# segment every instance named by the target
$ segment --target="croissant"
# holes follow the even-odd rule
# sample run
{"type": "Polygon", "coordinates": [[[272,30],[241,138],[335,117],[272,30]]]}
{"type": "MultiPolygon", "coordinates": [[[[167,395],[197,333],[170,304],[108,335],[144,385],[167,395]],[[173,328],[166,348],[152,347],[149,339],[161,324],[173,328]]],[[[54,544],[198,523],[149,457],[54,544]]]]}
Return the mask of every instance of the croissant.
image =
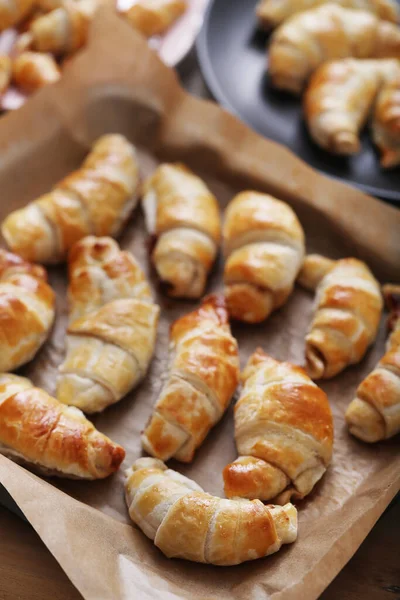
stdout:
{"type": "MultiPolygon", "coordinates": [[[[267,29],[275,27],[296,13],[301,12],[326,4],[326,0],[260,0],[256,10],[261,26],[267,29]]],[[[364,10],[373,14],[381,19],[397,23],[400,15],[398,6],[396,0],[330,0],[330,3],[337,4],[345,8],[364,10]]]]}
{"type": "Polygon", "coordinates": [[[144,36],[149,37],[162,34],[187,10],[187,4],[185,0],[140,0],[132,5],[127,11],[123,13],[130,24],[137,30],[141,32],[144,36]]]}
{"type": "Polygon", "coordinates": [[[263,557],[278,551],[282,545],[294,542],[297,536],[297,510],[291,503],[284,506],[265,506],[259,500],[250,501],[241,499],[229,500],[219,498],[206,493],[193,481],[166,467],[160,460],[140,457],[126,473],[125,492],[130,517],[166,556],[222,566],[235,565],[250,560],[263,557]]]}
{"type": "Polygon", "coordinates": [[[214,262],[217,253],[220,236],[220,219],[217,201],[200,178],[196,177],[186,166],[179,164],[162,164],[144,184],[143,206],[148,230],[155,240],[151,259],[160,278],[164,285],[169,296],[175,297],[198,298],[203,294],[208,274],[214,262]]]}
{"type": "MultiPolygon", "coordinates": [[[[329,269],[329,263],[322,257],[321,277],[316,289],[316,307],[313,320],[306,338],[306,356],[307,370],[312,379],[331,378],[348,366],[360,362],[369,347],[375,340],[380,320],[383,303],[379,285],[365,263],[353,258],[338,260],[329,269]],[[323,277],[324,267],[328,269],[323,277]]],[[[312,276],[306,271],[314,271],[318,256],[314,255],[311,260],[311,268],[307,256],[299,280],[311,280],[312,276]]]]}
{"type": "Polygon", "coordinates": [[[223,231],[225,262],[224,274],[225,294],[230,315],[234,318],[251,323],[259,322],[268,317],[271,312],[284,304],[293,290],[294,281],[302,263],[304,252],[304,232],[295,214],[288,205],[268,195],[255,192],[244,192],[237,195],[230,203],[226,211],[223,231]]]}
{"type": "Polygon", "coordinates": [[[8,88],[11,80],[12,68],[12,63],[10,57],[6,55],[0,55],[0,95],[4,93],[8,88]]]}
{"type": "Polygon", "coordinates": [[[42,390],[33,386],[29,379],[5,373],[0,375],[0,453],[17,462],[31,467],[36,471],[47,476],[55,476],[93,480],[105,478],[117,470],[125,457],[124,449],[96,430],[92,423],[85,418],[80,410],[63,405],[42,390]]]}
{"type": "Polygon", "coordinates": [[[65,0],[61,6],[42,16],[34,20],[31,25],[29,31],[32,38],[32,48],[39,52],[50,52],[55,55],[60,55],[73,53],[85,45],[88,35],[89,26],[97,7],[97,0],[87,0],[71,1],[65,0]]]}
{"type": "Polygon", "coordinates": [[[2,222],[1,231],[9,247],[27,260],[45,263],[60,262],[64,260],[68,251],[76,241],[89,234],[116,236],[136,203],[139,178],[138,163],[135,148],[121,135],[105,135],[98,139],[81,168],[71,174],[55,186],[52,191],[21,209],[13,212],[2,222]]]}
{"type": "Polygon", "coordinates": [[[231,335],[224,299],[218,296],[209,296],[204,299],[200,308],[178,319],[171,328],[171,339],[172,359],[168,379],[157,401],[149,423],[142,435],[142,445],[149,454],[164,460],[174,458],[183,462],[191,462],[196,449],[200,446],[209,431],[221,418],[227,408],[238,383],[239,375],[239,358],[237,342],[231,335]]]}
{"type": "Polygon", "coordinates": [[[0,249],[0,372],[16,369],[32,359],[47,338],[55,316],[55,294],[47,282],[46,272],[42,267],[28,263],[15,255],[0,249]]]}
{"type": "Polygon", "coordinates": [[[112,238],[88,236],[76,243],[70,251],[68,259],[69,281],[68,293],[69,311],[69,319],[71,323],[77,319],[92,313],[113,300],[125,298],[135,298],[151,304],[152,298],[150,287],[143,272],[134,257],[129,252],[121,251],[117,243],[112,238]]]}
{"type": "Polygon", "coordinates": [[[391,168],[400,165],[400,64],[398,61],[391,74],[386,77],[385,82],[377,97],[374,114],[372,122],[372,135],[375,143],[381,152],[381,166],[385,168],[391,168]]]}
{"type": "Polygon", "coordinates": [[[391,315],[389,321],[392,330],[387,343],[386,352],[373,371],[362,381],[357,390],[356,396],[349,405],[346,412],[346,420],[351,434],[366,442],[375,442],[392,437],[400,431],[400,286],[392,286],[386,299],[388,305],[391,310],[391,315]]]}
{"type": "Polygon", "coordinates": [[[23,52],[14,60],[13,67],[13,77],[15,84],[27,93],[31,93],[46,85],[53,83],[59,80],[60,76],[60,69],[52,56],[47,54],[32,52],[23,52]]]}
{"type": "Polygon", "coordinates": [[[0,31],[3,31],[8,28],[16,25],[26,17],[33,9],[36,3],[36,0],[0,0],[0,31]]]}
{"type": "Polygon", "coordinates": [[[223,474],[225,494],[229,497],[243,497],[251,499],[272,500],[279,504],[289,501],[291,497],[300,499],[310,493],[317,481],[321,479],[331,461],[333,438],[333,420],[327,396],[306,374],[303,369],[286,362],[278,362],[258,348],[250,358],[242,375],[244,386],[235,408],[235,437],[239,455],[238,459],[225,467],[223,474]]]}
{"type": "Polygon", "coordinates": [[[395,24],[381,20],[369,13],[363,11],[347,9],[333,4],[327,4],[298,14],[290,18],[274,32],[269,49],[269,75],[274,86],[295,93],[300,93],[314,70],[323,63],[329,60],[349,57],[362,58],[400,58],[400,28],[395,24]]]}

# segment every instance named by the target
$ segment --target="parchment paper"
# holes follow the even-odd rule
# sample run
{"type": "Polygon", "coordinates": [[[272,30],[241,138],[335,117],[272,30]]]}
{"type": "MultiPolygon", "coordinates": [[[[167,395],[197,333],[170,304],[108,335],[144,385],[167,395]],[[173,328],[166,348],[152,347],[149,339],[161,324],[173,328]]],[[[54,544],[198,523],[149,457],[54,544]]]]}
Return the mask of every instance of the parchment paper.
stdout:
{"type": "MultiPolygon", "coordinates": [[[[381,280],[398,279],[400,262],[400,212],[361,193],[317,174],[280,145],[266,141],[214,104],[189,97],[179,86],[176,75],[159,61],[143,40],[105,7],[94,21],[87,50],[70,63],[61,82],[41,92],[17,112],[0,121],[0,218],[42,193],[80,163],[94,138],[106,132],[122,132],[138,145],[143,176],[148,175],[159,160],[183,160],[204,177],[218,197],[222,209],[237,190],[253,188],[268,191],[289,202],[296,210],[306,231],[308,250],[321,252],[333,257],[357,255],[367,260],[381,280]]],[[[91,600],[148,599],[251,599],[296,600],[316,598],[350,558],[399,488],[399,438],[369,447],[349,437],[342,415],[356,388],[383,352],[385,333],[383,324],[377,341],[362,363],[323,385],[335,415],[335,445],[332,465],[313,493],[299,505],[299,540],[272,557],[228,569],[166,559],[141,532],[130,525],[123,497],[123,471],[103,482],[45,481],[0,456],[0,480],[84,597],[91,600]]],[[[157,294],[162,310],[155,357],[144,383],[115,406],[94,419],[95,425],[127,449],[126,467],[141,454],[139,435],[152,411],[167,365],[168,326],[173,320],[196,304],[169,300],[157,294]]],[[[256,327],[234,325],[233,330],[239,342],[242,366],[258,344],[277,358],[303,363],[303,339],[311,316],[312,295],[297,288],[285,307],[256,327]]],[[[222,494],[222,468],[235,457],[232,408],[210,434],[189,467],[171,462],[171,466],[192,477],[210,493],[222,494]]],[[[57,292],[57,321],[50,339],[33,362],[20,371],[39,385],[53,393],[57,368],[64,354],[66,315],[64,267],[50,269],[50,279],[57,292]]],[[[149,275],[156,292],[156,281],[149,269],[142,213],[135,211],[120,241],[123,247],[131,249],[149,275]]],[[[209,291],[221,287],[221,264],[212,274],[209,291]]]]}

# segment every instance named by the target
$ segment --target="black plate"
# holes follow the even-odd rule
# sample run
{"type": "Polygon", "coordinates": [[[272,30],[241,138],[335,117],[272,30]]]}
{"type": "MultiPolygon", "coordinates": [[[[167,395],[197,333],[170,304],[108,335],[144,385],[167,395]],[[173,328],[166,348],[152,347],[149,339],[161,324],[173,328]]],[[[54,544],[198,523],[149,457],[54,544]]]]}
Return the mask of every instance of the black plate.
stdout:
{"type": "Polygon", "coordinates": [[[380,168],[377,153],[366,130],[362,136],[362,153],[350,158],[337,157],[321,149],[312,142],[302,118],[301,101],[285,93],[274,90],[269,84],[266,70],[267,62],[265,47],[269,36],[257,29],[255,12],[256,0],[211,0],[197,43],[197,48],[202,71],[208,86],[215,98],[231,112],[239,117],[254,129],[269,138],[285,145],[311,166],[329,175],[355,185],[367,192],[393,202],[400,203],[400,168],[385,171],[380,168]]]}

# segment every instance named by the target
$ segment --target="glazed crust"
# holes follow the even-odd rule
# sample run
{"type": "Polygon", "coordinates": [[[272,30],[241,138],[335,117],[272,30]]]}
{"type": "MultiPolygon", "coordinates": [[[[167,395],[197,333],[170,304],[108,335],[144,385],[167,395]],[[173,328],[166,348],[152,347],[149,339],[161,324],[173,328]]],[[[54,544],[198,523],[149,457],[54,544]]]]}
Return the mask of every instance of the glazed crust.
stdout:
{"type": "Polygon", "coordinates": [[[323,475],[331,460],[333,437],[333,422],[328,400],[325,393],[315,385],[301,368],[288,363],[275,361],[259,348],[250,358],[242,376],[244,387],[235,408],[235,438],[240,458],[225,467],[223,474],[225,494],[229,497],[240,497],[285,503],[292,497],[301,498],[310,493],[316,483],[323,475]]]}
{"type": "Polygon", "coordinates": [[[130,517],[166,556],[222,566],[233,565],[269,555],[279,550],[282,545],[295,541],[297,534],[297,511],[291,503],[284,506],[265,506],[257,500],[228,500],[219,498],[206,493],[193,481],[166,467],[159,459],[141,458],[136,461],[126,474],[125,493],[130,517]]]}
{"type": "Polygon", "coordinates": [[[36,3],[36,0],[0,0],[0,32],[16,25],[26,17],[33,9],[36,3]]]}
{"type": "Polygon", "coordinates": [[[9,247],[27,260],[45,263],[52,263],[64,261],[68,251],[75,242],[89,234],[116,236],[136,203],[139,178],[138,164],[135,149],[122,135],[104,135],[97,140],[82,166],[55,186],[51,192],[30,203],[25,207],[10,214],[2,223],[1,231],[9,247]]]}
{"type": "Polygon", "coordinates": [[[0,452],[17,462],[27,465],[44,475],[56,475],[61,477],[87,479],[99,479],[107,477],[118,469],[125,456],[124,449],[96,430],[78,409],[61,404],[42,390],[34,387],[28,379],[10,374],[0,374],[0,452]]]}
{"type": "Polygon", "coordinates": [[[60,70],[52,55],[35,52],[23,52],[14,60],[13,67],[13,78],[15,83],[19,88],[28,93],[32,93],[44,86],[58,81],[60,77],[60,70]]]}
{"type": "Polygon", "coordinates": [[[291,293],[304,256],[304,232],[295,214],[289,206],[269,195],[249,191],[240,193],[231,201],[226,211],[223,231],[225,262],[224,274],[225,292],[229,313],[233,318],[251,323],[259,322],[268,317],[271,312],[284,304],[291,293]]]}
{"type": "Polygon", "coordinates": [[[128,9],[124,14],[130,24],[137,30],[147,37],[163,34],[187,9],[187,4],[185,0],[139,0],[128,9]]]}
{"type": "Polygon", "coordinates": [[[295,93],[300,93],[314,70],[326,61],[350,57],[359,58],[400,58],[400,28],[395,24],[381,20],[368,12],[348,9],[332,4],[326,4],[319,7],[295,15],[282,24],[273,34],[268,55],[268,65],[269,75],[274,86],[295,93]]]}
{"type": "Polygon", "coordinates": [[[168,296],[177,297],[198,298],[203,294],[208,275],[214,262],[218,249],[221,225],[218,204],[216,199],[203,182],[186,167],[180,164],[162,164],[144,184],[143,206],[148,230],[155,243],[151,258],[153,264],[161,281],[164,285],[168,296]]]}
{"type": "MultiPolygon", "coordinates": [[[[260,0],[256,10],[260,23],[264,28],[269,29],[275,27],[293,15],[297,13],[317,7],[326,3],[326,0],[260,0]]],[[[397,23],[400,15],[398,6],[395,0],[329,0],[330,3],[337,4],[345,8],[364,10],[373,14],[381,19],[397,23]]]]}
{"type": "Polygon", "coordinates": [[[210,296],[204,299],[200,308],[182,317],[172,325],[170,334],[172,355],[169,377],[156,403],[153,414],[142,436],[142,443],[145,450],[155,457],[165,460],[172,458],[189,463],[193,458],[195,451],[200,445],[210,430],[219,420],[227,408],[238,383],[239,375],[239,359],[237,342],[231,335],[225,303],[222,297],[210,296]]]}
{"type": "Polygon", "coordinates": [[[392,437],[400,431],[400,286],[391,286],[388,290],[387,303],[391,311],[389,318],[389,324],[393,329],[389,337],[386,348],[386,352],[373,371],[362,381],[357,390],[356,396],[350,404],[346,412],[346,420],[351,434],[366,442],[375,442],[392,437]]]}
{"type": "Polygon", "coordinates": [[[47,282],[47,276],[45,271],[42,267],[28,263],[19,257],[0,248],[0,372],[14,370],[33,358],[46,339],[53,323],[55,314],[55,294],[47,282]]]}
{"type": "Polygon", "coordinates": [[[384,83],[378,94],[372,121],[372,135],[374,141],[381,153],[381,158],[380,163],[383,168],[392,168],[400,165],[400,62],[398,61],[390,74],[386,76],[384,83]]]}
{"type": "Polygon", "coordinates": [[[379,285],[366,265],[357,259],[349,258],[336,261],[334,265],[322,279],[317,287],[314,317],[306,337],[306,360],[308,373],[313,379],[326,378],[331,378],[348,366],[360,362],[369,347],[375,340],[380,320],[383,304],[379,285]]]}

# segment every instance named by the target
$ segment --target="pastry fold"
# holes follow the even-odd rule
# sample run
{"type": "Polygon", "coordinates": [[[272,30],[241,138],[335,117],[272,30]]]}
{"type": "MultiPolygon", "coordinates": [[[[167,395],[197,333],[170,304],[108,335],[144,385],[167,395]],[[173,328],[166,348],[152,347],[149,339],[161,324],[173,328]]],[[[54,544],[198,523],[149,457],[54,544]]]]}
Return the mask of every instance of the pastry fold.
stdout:
{"type": "Polygon", "coordinates": [[[195,451],[201,444],[211,428],[219,421],[227,408],[235,390],[239,379],[239,358],[237,342],[231,335],[226,308],[223,297],[210,296],[204,299],[200,308],[180,318],[172,325],[170,334],[171,364],[167,381],[160,394],[149,422],[142,435],[142,445],[147,452],[156,457],[165,460],[172,458],[185,462],[192,461],[195,451]]]}
{"type": "Polygon", "coordinates": [[[187,2],[184,0],[138,0],[123,14],[131,25],[137,30],[141,32],[144,36],[149,37],[162,34],[187,10],[187,2]]]}
{"type": "Polygon", "coordinates": [[[54,83],[60,79],[60,70],[55,60],[51,55],[37,52],[23,52],[16,57],[13,63],[13,79],[16,85],[22,90],[28,93],[32,93],[44,86],[54,83]]]}
{"type": "Polygon", "coordinates": [[[251,191],[239,193],[231,202],[226,210],[223,232],[225,262],[224,273],[225,294],[229,313],[233,318],[251,323],[259,322],[268,317],[271,312],[284,304],[293,290],[294,282],[302,263],[304,252],[304,234],[301,225],[292,209],[285,203],[271,196],[251,191]]]}
{"type": "Polygon", "coordinates": [[[266,506],[257,500],[252,501],[240,499],[232,500],[221,499],[206,493],[193,481],[166,467],[159,459],[141,458],[126,472],[125,495],[131,519],[154,543],[166,556],[222,566],[235,565],[246,561],[263,557],[278,551],[282,545],[294,542],[297,536],[297,512],[294,506],[288,503],[284,506],[266,506]]]}
{"type": "Polygon", "coordinates": [[[41,266],[28,263],[16,255],[0,249],[0,372],[11,371],[26,363],[33,358],[46,339],[53,323],[55,314],[55,295],[52,289],[48,284],[46,272],[41,266]]]}
{"type": "Polygon", "coordinates": [[[239,458],[225,467],[223,474],[225,494],[229,497],[242,497],[285,504],[291,497],[300,499],[310,493],[316,483],[324,474],[331,460],[333,439],[333,420],[327,396],[306,374],[303,369],[289,363],[276,361],[258,348],[250,358],[242,376],[244,387],[235,408],[235,437],[239,458]]]}
{"type": "Polygon", "coordinates": [[[63,405],[42,390],[33,386],[29,379],[5,373],[0,375],[0,453],[20,464],[26,465],[43,475],[92,480],[105,478],[117,470],[125,457],[124,449],[96,430],[92,423],[85,418],[82,412],[75,408],[63,405]]]}
{"type": "Polygon", "coordinates": [[[11,213],[2,223],[1,231],[9,247],[27,260],[45,263],[56,263],[65,260],[68,252],[75,242],[89,234],[117,236],[130,213],[136,204],[139,180],[139,170],[135,148],[121,135],[113,134],[103,136],[98,139],[80,169],[72,173],[56,185],[51,192],[30,203],[25,207],[11,213]]]}
{"type": "Polygon", "coordinates": [[[372,122],[372,135],[374,142],[381,152],[381,156],[380,163],[383,168],[392,168],[400,165],[400,62],[397,60],[397,65],[385,79],[377,98],[374,110],[372,122]]]}
{"type": "Polygon", "coordinates": [[[221,228],[218,204],[215,197],[206,186],[203,181],[182,164],[162,164],[144,184],[143,203],[147,227],[153,242],[151,260],[168,295],[172,297],[198,298],[203,294],[209,273],[213,265],[218,249],[221,228]]]}

